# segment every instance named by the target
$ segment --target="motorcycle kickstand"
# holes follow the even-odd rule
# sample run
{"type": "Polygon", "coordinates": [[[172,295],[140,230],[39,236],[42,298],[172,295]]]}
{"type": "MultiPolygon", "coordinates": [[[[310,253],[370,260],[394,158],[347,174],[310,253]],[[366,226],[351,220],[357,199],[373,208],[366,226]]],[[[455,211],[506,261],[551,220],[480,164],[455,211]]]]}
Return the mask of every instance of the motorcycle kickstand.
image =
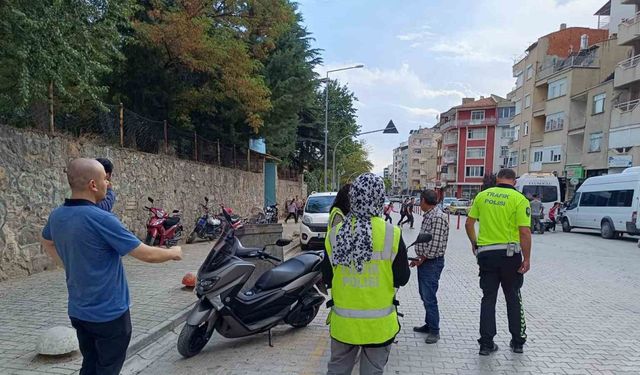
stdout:
{"type": "Polygon", "coordinates": [[[268,331],[268,343],[269,347],[274,347],[272,343],[272,331],[270,328],[268,331]]]}

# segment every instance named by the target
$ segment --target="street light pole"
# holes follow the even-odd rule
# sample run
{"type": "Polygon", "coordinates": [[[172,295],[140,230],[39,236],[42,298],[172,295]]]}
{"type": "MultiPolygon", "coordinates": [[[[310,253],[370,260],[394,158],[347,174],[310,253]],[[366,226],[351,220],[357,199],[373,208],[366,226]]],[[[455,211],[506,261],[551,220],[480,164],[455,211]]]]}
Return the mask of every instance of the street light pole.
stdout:
{"type": "MultiPolygon", "coordinates": [[[[336,169],[336,151],[340,143],[344,140],[351,137],[351,135],[348,135],[341,138],[336,144],[333,149],[332,162],[332,183],[331,185],[333,190],[337,190],[337,184],[339,184],[339,181],[336,181],[335,177],[336,169]]],[[[376,130],[358,133],[353,136],[356,137],[363,135],[379,132],[383,132],[383,134],[398,134],[397,127],[396,129],[395,125],[391,119],[385,128],[376,130]]]]}
{"type": "Polygon", "coordinates": [[[329,73],[347,70],[354,69],[363,68],[365,65],[360,64],[358,65],[342,68],[331,70],[327,70],[326,74],[325,85],[325,117],[324,140],[324,190],[327,191],[328,176],[327,175],[328,149],[328,119],[329,97],[329,83],[330,85],[329,77],[329,73]]]}

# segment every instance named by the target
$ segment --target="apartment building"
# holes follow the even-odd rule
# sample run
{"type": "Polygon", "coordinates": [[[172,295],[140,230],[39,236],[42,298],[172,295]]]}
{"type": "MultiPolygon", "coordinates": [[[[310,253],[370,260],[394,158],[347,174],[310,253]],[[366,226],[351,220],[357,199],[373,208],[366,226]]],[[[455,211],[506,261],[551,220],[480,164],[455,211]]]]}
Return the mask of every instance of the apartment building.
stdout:
{"type": "MultiPolygon", "coordinates": [[[[461,105],[452,108],[441,114],[438,128],[442,136],[442,154],[439,183],[444,195],[468,198],[475,196],[479,190],[485,173],[493,173],[497,165],[501,165],[500,155],[496,150],[502,151],[502,144],[496,146],[496,132],[498,124],[499,108],[507,108],[504,113],[510,117],[510,109],[512,105],[506,99],[493,95],[487,98],[483,97],[477,100],[473,98],[464,98],[461,105]]],[[[507,127],[508,121],[502,120],[502,127],[507,127]]],[[[502,140],[502,130],[498,139],[502,140]]]]}
{"type": "Polygon", "coordinates": [[[615,91],[611,113],[611,122],[608,139],[602,141],[608,144],[608,164],[609,172],[613,173],[618,172],[629,166],[640,164],[640,105],[640,46],[640,0],[621,0],[622,5],[629,5],[634,7],[631,15],[627,18],[622,20],[618,27],[617,42],[619,46],[629,48],[629,54],[626,58],[619,62],[615,69],[615,76],[613,84],[615,91]]]}
{"type": "Polygon", "coordinates": [[[408,152],[408,158],[409,188],[415,191],[419,191],[426,188],[434,188],[437,175],[437,166],[436,162],[437,156],[437,139],[441,136],[431,128],[418,128],[420,129],[410,131],[408,143],[409,147],[408,152]]]}
{"type": "Polygon", "coordinates": [[[392,180],[393,170],[393,164],[392,164],[390,165],[389,165],[383,169],[383,178],[392,180]]]}
{"type": "Polygon", "coordinates": [[[409,186],[408,183],[408,142],[402,142],[399,147],[395,148],[393,151],[393,172],[392,189],[394,193],[399,193],[407,191],[409,186]]]}

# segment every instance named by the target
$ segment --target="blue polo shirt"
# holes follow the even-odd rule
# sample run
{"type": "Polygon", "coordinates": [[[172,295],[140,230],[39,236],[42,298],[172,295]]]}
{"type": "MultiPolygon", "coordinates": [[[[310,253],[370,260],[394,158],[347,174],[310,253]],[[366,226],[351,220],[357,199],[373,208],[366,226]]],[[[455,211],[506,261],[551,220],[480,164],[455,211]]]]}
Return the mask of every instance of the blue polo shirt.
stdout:
{"type": "Polygon", "coordinates": [[[67,199],[64,205],[57,208],[51,213],[42,234],[43,238],[53,241],[64,266],[68,291],[68,313],[70,317],[90,322],[107,322],[119,317],[129,309],[130,303],[129,292],[125,273],[121,258],[140,245],[141,241],[125,228],[115,215],[100,208],[90,201],[79,199],[67,199]]]}

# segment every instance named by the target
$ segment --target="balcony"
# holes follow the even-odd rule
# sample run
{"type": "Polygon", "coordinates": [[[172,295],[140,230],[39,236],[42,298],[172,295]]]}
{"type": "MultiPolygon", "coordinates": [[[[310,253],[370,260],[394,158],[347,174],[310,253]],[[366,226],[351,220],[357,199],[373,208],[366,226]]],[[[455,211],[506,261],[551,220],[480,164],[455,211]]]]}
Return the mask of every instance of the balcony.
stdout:
{"type": "Polygon", "coordinates": [[[448,132],[443,138],[443,142],[442,140],[443,145],[450,145],[457,144],[458,142],[458,132],[448,132]]]}
{"type": "Polygon", "coordinates": [[[618,45],[632,45],[634,41],[640,38],[640,13],[637,13],[634,17],[625,19],[619,24],[618,35],[617,34],[618,41],[618,45]]]}
{"type": "Polygon", "coordinates": [[[572,68],[595,68],[599,67],[599,58],[593,53],[571,56],[566,59],[554,63],[543,65],[538,69],[537,80],[540,81],[552,75],[557,72],[572,68]]]}
{"type": "Polygon", "coordinates": [[[546,101],[542,101],[540,102],[534,103],[532,108],[533,116],[536,117],[543,116],[545,115],[546,105],[546,101]]]}
{"type": "Polygon", "coordinates": [[[455,164],[457,161],[457,155],[454,153],[449,153],[445,152],[442,158],[442,161],[443,165],[451,164],[455,164]]]}
{"type": "Polygon", "coordinates": [[[460,127],[477,126],[492,126],[497,125],[497,118],[495,117],[490,117],[480,120],[475,120],[471,119],[467,120],[458,120],[458,126],[460,127]]]}
{"type": "Polygon", "coordinates": [[[616,67],[615,71],[614,84],[615,88],[622,88],[640,80],[640,55],[637,55],[630,58],[619,63],[616,67]]]}
{"type": "Polygon", "coordinates": [[[441,177],[442,180],[450,182],[452,181],[456,181],[456,177],[457,177],[455,173],[449,173],[445,174],[442,174],[441,177]]]}
{"type": "Polygon", "coordinates": [[[640,103],[640,99],[636,99],[631,101],[620,103],[614,106],[611,116],[611,129],[623,127],[640,123],[640,107],[638,104],[640,103]]]}
{"type": "Polygon", "coordinates": [[[455,120],[451,120],[444,123],[440,126],[440,132],[442,132],[442,133],[450,129],[456,128],[456,122],[455,120]]]}

